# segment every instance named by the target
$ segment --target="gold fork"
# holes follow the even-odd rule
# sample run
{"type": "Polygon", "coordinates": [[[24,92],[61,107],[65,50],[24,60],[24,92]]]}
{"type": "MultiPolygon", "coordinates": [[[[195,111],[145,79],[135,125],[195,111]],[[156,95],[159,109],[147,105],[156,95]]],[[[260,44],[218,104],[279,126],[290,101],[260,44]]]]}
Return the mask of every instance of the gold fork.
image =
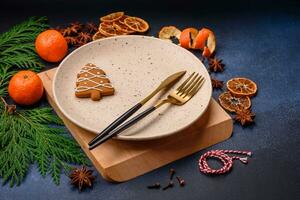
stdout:
{"type": "Polygon", "coordinates": [[[169,94],[166,99],[164,99],[160,101],[155,105],[149,108],[138,115],[134,117],[105,136],[99,140],[95,143],[89,146],[90,151],[91,150],[116,135],[128,128],[142,119],[164,104],[168,103],[181,106],[191,99],[198,91],[202,86],[205,80],[203,76],[202,76],[197,73],[193,72],[180,86],[169,94]]]}

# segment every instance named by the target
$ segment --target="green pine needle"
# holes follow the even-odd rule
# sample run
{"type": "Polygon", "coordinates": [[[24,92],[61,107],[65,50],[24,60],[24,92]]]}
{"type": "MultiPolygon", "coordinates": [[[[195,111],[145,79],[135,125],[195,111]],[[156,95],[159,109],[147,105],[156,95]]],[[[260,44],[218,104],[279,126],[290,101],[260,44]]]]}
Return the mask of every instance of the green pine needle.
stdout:
{"type": "Polygon", "coordinates": [[[85,156],[80,150],[79,146],[70,138],[66,135],[64,130],[60,127],[49,126],[49,123],[53,123],[58,125],[62,123],[60,119],[55,115],[53,115],[51,108],[36,108],[31,110],[23,110],[14,114],[10,114],[6,112],[2,112],[0,119],[0,169],[0,177],[2,177],[3,184],[9,182],[10,186],[18,185],[22,182],[26,175],[30,164],[33,164],[36,160],[40,172],[43,177],[50,173],[55,183],[59,185],[60,176],[62,169],[68,170],[73,166],[68,163],[79,164],[89,164],[85,156]]]}
{"type": "Polygon", "coordinates": [[[2,95],[2,97],[7,95],[7,87],[10,79],[12,75],[16,73],[16,71],[14,70],[9,70],[9,67],[5,66],[6,67],[0,67],[0,98],[2,95]]]}
{"type": "Polygon", "coordinates": [[[58,125],[63,125],[61,120],[53,113],[51,108],[37,108],[29,110],[23,110],[13,113],[7,112],[7,106],[5,101],[1,98],[7,96],[7,86],[12,75],[16,73],[18,69],[30,69],[36,71],[40,71],[43,65],[35,52],[34,41],[37,35],[48,27],[46,23],[46,18],[32,18],[20,24],[15,26],[10,30],[4,33],[0,34],[0,166],[0,176],[3,184],[9,183],[10,186],[19,185],[24,179],[31,164],[36,163],[42,176],[51,175],[55,183],[59,184],[61,172],[63,169],[67,172],[73,168],[71,164],[89,164],[87,159],[80,149],[76,142],[66,135],[64,129],[58,125]]]}
{"type": "Polygon", "coordinates": [[[11,67],[15,66],[19,68],[24,68],[31,69],[37,71],[41,69],[42,65],[35,52],[34,41],[38,34],[47,28],[48,26],[46,22],[48,20],[44,17],[38,18],[33,17],[22,23],[15,26],[8,31],[1,34],[0,37],[0,67],[7,66],[11,67]]]}
{"type": "Polygon", "coordinates": [[[37,35],[48,27],[46,21],[48,20],[44,17],[39,18],[33,17],[28,19],[28,20],[13,27],[8,31],[0,34],[0,96],[4,97],[7,93],[7,86],[10,78],[15,72],[16,74],[16,69],[29,69],[35,71],[40,71],[43,66],[35,51],[34,42],[37,35]]]}

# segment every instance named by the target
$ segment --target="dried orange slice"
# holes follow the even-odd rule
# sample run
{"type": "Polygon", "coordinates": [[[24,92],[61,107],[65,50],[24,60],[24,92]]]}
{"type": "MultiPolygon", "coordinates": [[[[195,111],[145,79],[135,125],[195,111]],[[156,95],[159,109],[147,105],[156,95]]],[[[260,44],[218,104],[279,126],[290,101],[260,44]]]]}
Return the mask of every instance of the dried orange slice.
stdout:
{"type": "Polygon", "coordinates": [[[245,78],[234,78],[227,81],[227,88],[230,92],[236,96],[252,96],[256,94],[257,90],[257,86],[252,80],[245,78]]]}
{"type": "Polygon", "coordinates": [[[249,109],[251,105],[251,101],[249,97],[247,96],[236,97],[234,96],[229,92],[223,92],[219,97],[219,101],[222,107],[227,110],[231,112],[236,112],[237,110],[248,109],[249,109]]]}
{"type": "Polygon", "coordinates": [[[149,24],[144,20],[140,18],[136,17],[126,17],[124,21],[125,25],[126,25],[131,29],[138,32],[146,32],[149,28],[149,24]]]}
{"type": "Polygon", "coordinates": [[[174,26],[166,26],[162,28],[159,33],[159,38],[167,41],[172,42],[171,38],[175,38],[174,37],[178,39],[179,41],[180,37],[181,31],[174,26]]]}
{"type": "Polygon", "coordinates": [[[113,27],[114,25],[115,29],[126,34],[130,34],[135,32],[135,31],[131,29],[131,28],[126,25],[121,23],[119,19],[118,21],[114,22],[113,23],[113,27]]]}
{"type": "Polygon", "coordinates": [[[198,34],[198,30],[194,28],[187,28],[185,29],[181,32],[179,42],[180,42],[180,46],[187,49],[192,48],[193,42],[193,41],[197,35],[198,34]]]}
{"type": "Polygon", "coordinates": [[[118,20],[124,15],[124,12],[116,12],[109,14],[100,18],[101,23],[102,22],[106,22],[110,23],[118,20]]]}
{"type": "Polygon", "coordinates": [[[106,23],[102,22],[101,24],[100,22],[99,31],[100,33],[108,37],[110,36],[123,35],[124,33],[117,30],[113,25],[113,24],[110,23],[106,23]]]}
{"type": "Polygon", "coordinates": [[[104,35],[99,31],[95,33],[92,38],[94,40],[96,40],[107,37],[104,35]]]}
{"type": "Polygon", "coordinates": [[[124,22],[126,18],[131,17],[127,15],[123,15],[118,21],[120,23],[124,25],[125,25],[125,22],[124,22]]]}

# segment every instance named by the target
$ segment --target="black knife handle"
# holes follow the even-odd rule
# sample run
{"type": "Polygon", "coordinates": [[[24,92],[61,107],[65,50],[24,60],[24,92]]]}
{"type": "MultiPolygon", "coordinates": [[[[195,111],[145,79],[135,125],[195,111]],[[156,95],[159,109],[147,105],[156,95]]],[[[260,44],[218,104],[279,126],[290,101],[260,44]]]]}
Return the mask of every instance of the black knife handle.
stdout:
{"type": "Polygon", "coordinates": [[[90,150],[94,149],[94,148],[103,143],[109,139],[120,133],[133,125],[151,113],[157,108],[153,106],[152,106],[138,115],[129,120],[125,123],[107,134],[108,135],[105,135],[101,138],[95,142],[91,145],[89,147],[90,150]]]}
{"type": "Polygon", "coordinates": [[[140,103],[138,103],[123,114],[119,117],[107,127],[99,134],[88,143],[90,145],[94,144],[95,142],[113,130],[131,116],[138,110],[142,107],[142,104],[140,103]]]}

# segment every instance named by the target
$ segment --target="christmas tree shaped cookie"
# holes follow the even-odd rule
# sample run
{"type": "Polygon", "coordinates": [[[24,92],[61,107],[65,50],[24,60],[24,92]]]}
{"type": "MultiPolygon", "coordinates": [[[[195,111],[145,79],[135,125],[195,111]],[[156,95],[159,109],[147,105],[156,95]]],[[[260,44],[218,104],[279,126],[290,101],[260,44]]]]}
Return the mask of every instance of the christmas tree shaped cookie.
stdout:
{"type": "Polygon", "coordinates": [[[75,96],[79,98],[90,98],[95,101],[99,101],[100,100],[102,96],[113,95],[114,93],[114,89],[106,75],[104,71],[95,65],[90,63],[88,63],[80,70],[77,76],[75,92],[75,96]]]}

